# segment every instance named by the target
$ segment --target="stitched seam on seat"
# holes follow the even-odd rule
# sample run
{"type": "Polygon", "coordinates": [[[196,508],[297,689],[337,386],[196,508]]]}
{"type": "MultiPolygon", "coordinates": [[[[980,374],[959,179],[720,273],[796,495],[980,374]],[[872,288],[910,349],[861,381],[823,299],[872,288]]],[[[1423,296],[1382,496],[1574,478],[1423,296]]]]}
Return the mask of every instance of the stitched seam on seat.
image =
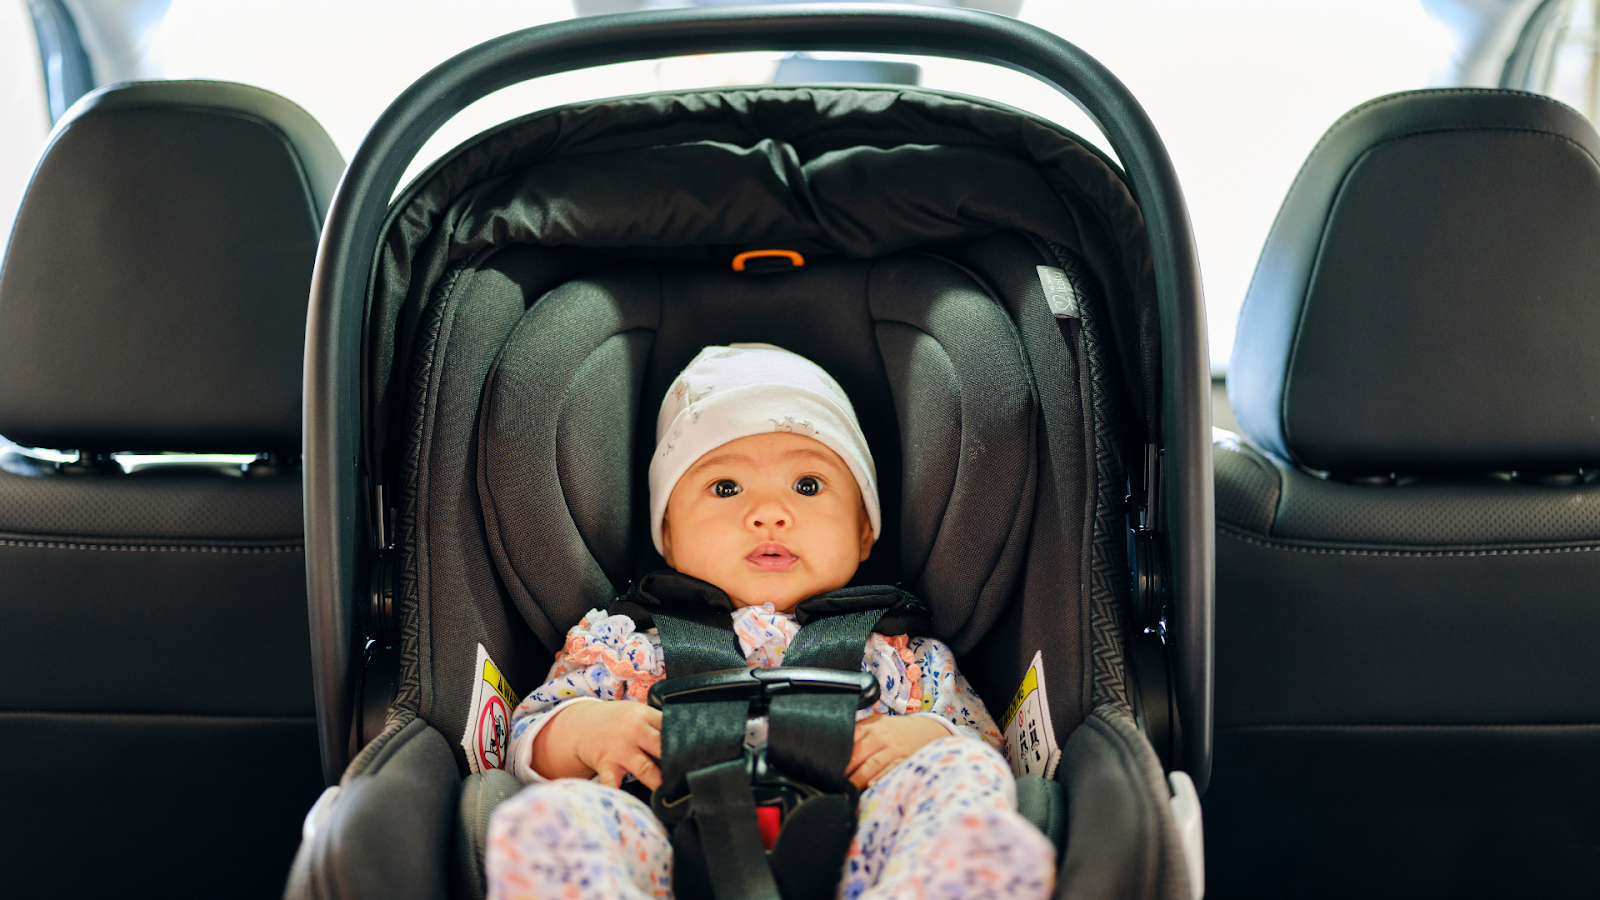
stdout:
{"type": "Polygon", "coordinates": [[[144,552],[180,552],[237,554],[304,553],[304,544],[260,547],[241,547],[194,545],[119,544],[102,544],[72,541],[40,541],[0,539],[0,547],[18,547],[50,549],[144,552]]]}
{"type": "Polygon", "coordinates": [[[1455,550],[1389,550],[1331,547],[1309,547],[1266,540],[1233,531],[1219,524],[1217,528],[1218,534],[1247,543],[1272,549],[1314,554],[1386,557],[1428,558],[1439,557],[1478,557],[1549,554],[1600,551],[1600,544],[1589,544],[1561,547],[1496,548],[1492,547],[1455,550]]]}
{"type": "Polygon", "coordinates": [[[1461,95],[1521,97],[1540,101],[1546,104],[1577,113],[1570,106],[1545,95],[1512,89],[1498,88],[1494,89],[1476,88],[1444,88],[1399,92],[1370,100],[1354,108],[1342,116],[1327,130],[1308,156],[1314,155],[1326,140],[1327,136],[1335,131],[1344,122],[1370,109],[1396,102],[1403,102],[1417,96],[1442,96],[1461,95]]]}

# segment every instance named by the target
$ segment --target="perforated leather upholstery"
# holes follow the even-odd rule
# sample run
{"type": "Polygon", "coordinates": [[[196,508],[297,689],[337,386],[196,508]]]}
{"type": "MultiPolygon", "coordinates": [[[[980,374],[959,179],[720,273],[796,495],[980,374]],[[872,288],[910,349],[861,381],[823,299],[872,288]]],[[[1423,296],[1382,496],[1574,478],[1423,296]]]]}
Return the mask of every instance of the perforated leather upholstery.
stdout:
{"type": "Polygon", "coordinates": [[[1217,503],[1216,760],[1206,804],[1208,897],[1588,895],[1600,889],[1590,856],[1600,836],[1592,811],[1600,792],[1591,762],[1600,745],[1600,665],[1589,638],[1600,625],[1600,488],[1578,471],[1600,457],[1600,430],[1596,430],[1600,267],[1589,248],[1600,234],[1600,141],[1577,114],[1545,98],[1502,91],[1420,91],[1375,100],[1336,123],[1306,163],[1275,224],[1240,322],[1228,393],[1249,440],[1221,433],[1215,445],[1217,503]]]}
{"type": "MultiPolygon", "coordinates": [[[[0,446],[0,843],[5,890],[18,896],[100,896],[108,892],[279,897],[306,812],[322,786],[310,671],[299,472],[245,475],[182,467],[143,472],[60,473],[8,443],[0,446]]],[[[307,292],[320,216],[342,163],[327,137],[305,113],[277,96],[235,84],[181,82],[112,87],[86,97],[60,124],[22,204],[0,278],[0,433],[28,445],[74,449],[298,453],[301,361],[307,292]]]]}

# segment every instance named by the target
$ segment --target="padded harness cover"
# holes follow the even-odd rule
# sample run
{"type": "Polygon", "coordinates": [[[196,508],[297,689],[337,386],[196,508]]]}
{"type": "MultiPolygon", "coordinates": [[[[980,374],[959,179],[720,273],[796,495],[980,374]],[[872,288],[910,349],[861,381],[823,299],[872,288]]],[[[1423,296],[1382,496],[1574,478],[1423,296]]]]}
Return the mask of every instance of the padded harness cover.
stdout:
{"type": "Polygon", "coordinates": [[[552,652],[564,641],[565,629],[590,609],[604,606],[631,577],[661,565],[647,538],[638,461],[653,451],[653,413],[676,373],[706,344],[766,340],[805,355],[833,374],[853,399],[879,468],[886,520],[883,535],[853,583],[903,582],[937,598],[933,631],[948,640],[973,624],[975,641],[1016,586],[1021,541],[1032,513],[1034,397],[1005,314],[958,268],[928,257],[902,256],[881,261],[820,263],[790,275],[753,277],[695,267],[629,267],[570,282],[536,303],[511,335],[490,378],[479,443],[485,526],[499,569],[519,608],[552,652]],[[920,487],[902,506],[900,459],[915,467],[908,480],[920,487]],[[913,443],[902,451],[901,433],[913,443]]]}

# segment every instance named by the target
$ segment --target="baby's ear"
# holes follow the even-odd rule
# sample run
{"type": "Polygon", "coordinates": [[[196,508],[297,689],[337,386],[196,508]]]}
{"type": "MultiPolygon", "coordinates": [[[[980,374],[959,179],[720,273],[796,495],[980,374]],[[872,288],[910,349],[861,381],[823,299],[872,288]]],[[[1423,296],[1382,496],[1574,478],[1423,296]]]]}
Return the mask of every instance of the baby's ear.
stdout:
{"type": "MultiPolygon", "coordinates": [[[[861,542],[860,562],[865,562],[869,557],[874,541],[870,517],[863,502],[860,512],[861,542]]],[[[663,531],[663,541],[665,545],[665,531],[663,531]]]]}
{"type": "Polygon", "coordinates": [[[661,534],[662,556],[669,567],[676,568],[673,561],[672,544],[669,521],[664,515],[660,527],[661,534]]]}

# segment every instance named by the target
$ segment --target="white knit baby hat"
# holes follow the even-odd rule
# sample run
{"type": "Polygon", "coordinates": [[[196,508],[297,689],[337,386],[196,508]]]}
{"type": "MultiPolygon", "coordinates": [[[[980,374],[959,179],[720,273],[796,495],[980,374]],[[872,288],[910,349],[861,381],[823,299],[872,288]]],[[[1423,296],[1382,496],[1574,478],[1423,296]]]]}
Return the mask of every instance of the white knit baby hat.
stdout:
{"type": "Polygon", "coordinates": [[[735,343],[727,346],[706,346],[676,378],[663,401],[656,424],[656,449],[649,468],[652,540],[658,552],[662,552],[661,525],[671,491],[683,474],[705,454],[728,442],[751,435],[778,431],[802,434],[818,440],[841,457],[857,480],[876,541],[881,523],[874,462],[852,406],[845,392],[821,367],[802,356],[767,343],[735,343]]]}

